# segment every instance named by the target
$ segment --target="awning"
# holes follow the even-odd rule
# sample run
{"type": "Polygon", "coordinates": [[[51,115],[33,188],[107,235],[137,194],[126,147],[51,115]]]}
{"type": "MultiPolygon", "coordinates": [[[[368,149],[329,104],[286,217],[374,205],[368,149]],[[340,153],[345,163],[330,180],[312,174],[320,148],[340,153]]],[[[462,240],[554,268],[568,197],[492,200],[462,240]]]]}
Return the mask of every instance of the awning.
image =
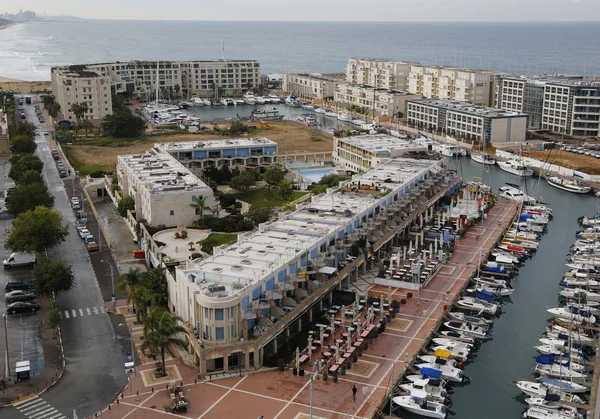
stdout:
{"type": "Polygon", "coordinates": [[[329,267],[327,266],[319,269],[319,271],[320,273],[330,275],[336,272],[337,270],[337,269],[333,267],[329,267]]]}

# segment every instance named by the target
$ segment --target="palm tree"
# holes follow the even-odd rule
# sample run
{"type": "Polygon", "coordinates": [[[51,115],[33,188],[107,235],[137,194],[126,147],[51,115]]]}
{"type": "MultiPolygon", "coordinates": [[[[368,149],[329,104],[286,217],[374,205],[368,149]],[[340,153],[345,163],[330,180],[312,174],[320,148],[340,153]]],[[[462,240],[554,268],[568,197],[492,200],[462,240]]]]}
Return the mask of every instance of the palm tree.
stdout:
{"type": "Polygon", "coordinates": [[[152,307],[147,313],[143,321],[143,325],[144,335],[146,337],[158,327],[160,320],[162,316],[165,311],[163,308],[157,307],[152,307]]]}
{"type": "Polygon", "coordinates": [[[136,318],[138,323],[142,321],[142,319],[146,317],[147,313],[150,306],[154,305],[155,297],[153,293],[147,288],[140,286],[135,289],[135,292],[132,293],[131,298],[138,309],[136,312],[136,318]]]}
{"type": "Polygon", "coordinates": [[[73,103],[70,108],[70,110],[75,116],[77,120],[78,125],[82,124],[81,123],[81,120],[84,115],[88,110],[88,108],[87,103],[83,102],[85,103],[73,103]]]}
{"type": "Polygon", "coordinates": [[[196,214],[200,216],[200,224],[202,224],[203,218],[203,214],[204,210],[210,210],[211,208],[210,206],[206,205],[206,198],[202,197],[198,197],[192,204],[189,204],[196,210],[196,214]]]}
{"type": "MultiPolygon", "coordinates": [[[[135,268],[121,275],[119,279],[119,284],[116,291],[127,291],[127,303],[129,304],[130,301],[132,301],[132,296],[135,292],[137,287],[141,282],[141,272],[139,268],[135,268]]],[[[135,310],[135,301],[133,307],[135,310]]]]}
{"type": "Polygon", "coordinates": [[[81,121],[80,126],[82,128],[85,130],[86,138],[88,134],[88,129],[89,131],[93,130],[94,126],[90,120],[86,119],[85,119],[81,121]]]}
{"type": "Polygon", "coordinates": [[[175,356],[172,350],[172,347],[186,348],[186,341],[176,336],[181,333],[188,333],[187,329],[179,324],[182,320],[180,317],[174,316],[171,313],[164,311],[157,319],[154,329],[148,331],[146,338],[141,346],[141,350],[145,351],[149,349],[153,354],[160,351],[161,359],[161,364],[163,368],[163,376],[166,375],[165,364],[165,357],[166,353],[175,356]]]}

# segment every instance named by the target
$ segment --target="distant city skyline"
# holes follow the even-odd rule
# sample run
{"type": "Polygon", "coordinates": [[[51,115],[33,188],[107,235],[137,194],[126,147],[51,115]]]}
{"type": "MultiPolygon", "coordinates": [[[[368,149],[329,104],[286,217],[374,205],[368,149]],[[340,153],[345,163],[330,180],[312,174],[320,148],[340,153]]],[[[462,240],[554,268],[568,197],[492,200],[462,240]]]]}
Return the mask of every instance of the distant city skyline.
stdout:
{"type": "Polygon", "coordinates": [[[279,0],[231,0],[225,4],[221,2],[198,2],[191,0],[181,0],[176,3],[177,7],[166,6],[164,2],[156,0],[105,0],[100,4],[94,0],[20,0],[0,12],[16,13],[20,10],[33,10],[40,16],[44,14],[55,16],[66,15],[92,19],[182,20],[241,21],[372,21],[391,22],[395,21],[450,22],[488,22],[492,21],[507,22],[528,22],[595,21],[590,17],[600,17],[600,2],[595,0],[483,0],[475,3],[471,0],[306,0],[299,2],[283,2],[279,0]]]}

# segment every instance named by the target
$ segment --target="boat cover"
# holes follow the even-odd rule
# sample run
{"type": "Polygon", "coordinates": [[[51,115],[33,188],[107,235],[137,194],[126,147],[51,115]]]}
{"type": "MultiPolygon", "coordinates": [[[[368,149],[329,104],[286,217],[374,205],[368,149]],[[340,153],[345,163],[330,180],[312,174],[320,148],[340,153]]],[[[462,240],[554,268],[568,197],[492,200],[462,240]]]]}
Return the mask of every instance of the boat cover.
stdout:
{"type": "Polygon", "coordinates": [[[484,266],[484,271],[498,273],[504,273],[505,271],[503,267],[499,266],[486,266],[485,268],[484,266]]]}
{"type": "Polygon", "coordinates": [[[486,295],[480,292],[476,295],[476,297],[475,298],[489,302],[495,302],[497,298],[489,295],[486,295]]]}
{"type": "Polygon", "coordinates": [[[420,369],[420,373],[425,376],[434,378],[439,379],[442,375],[442,371],[439,370],[426,367],[424,367],[420,369]]]}
{"type": "Polygon", "coordinates": [[[536,218],[533,215],[529,214],[521,214],[519,217],[519,221],[528,221],[526,220],[531,219],[536,218]]]}
{"type": "Polygon", "coordinates": [[[555,394],[547,393],[545,397],[544,398],[545,401],[553,402],[557,402],[560,401],[560,396],[559,394],[555,394]]]}
{"type": "Polygon", "coordinates": [[[447,350],[441,349],[437,349],[434,353],[435,356],[442,358],[448,358],[451,356],[451,352],[447,350]]]}
{"type": "Polygon", "coordinates": [[[448,326],[457,328],[461,328],[462,327],[462,323],[458,322],[454,322],[450,321],[449,323],[448,321],[448,326]]]}
{"type": "Polygon", "coordinates": [[[555,379],[551,378],[543,377],[541,379],[542,383],[556,387],[558,387],[564,390],[570,390],[575,387],[569,382],[562,380],[555,379]]]}
{"type": "Polygon", "coordinates": [[[536,357],[536,362],[540,364],[546,365],[550,365],[554,363],[555,361],[555,355],[553,354],[547,354],[545,355],[540,355],[536,357]]]}
{"type": "MultiPolygon", "coordinates": [[[[498,297],[495,293],[485,289],[486,288],[484,288],[480,290],[478,295],[481,295],[489,297],[493,299],[492,301],[494,301],[499,298],[498,297]]],[[[486,300],[489,301],[491,300],[486,300]]],[[[477,298],[479,298],[478,296],[477,298]]],[[[480,299],[482,299],[481,297],[480,299]]]]}

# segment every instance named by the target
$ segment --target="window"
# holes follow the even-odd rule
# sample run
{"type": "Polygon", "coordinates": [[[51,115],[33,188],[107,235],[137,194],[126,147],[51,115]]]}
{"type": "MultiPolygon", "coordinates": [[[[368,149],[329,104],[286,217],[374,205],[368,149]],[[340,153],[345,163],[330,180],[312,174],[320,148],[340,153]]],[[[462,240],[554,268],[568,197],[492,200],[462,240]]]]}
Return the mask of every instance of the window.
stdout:
{"type": "Polygon", "coordinates": [[[235,314],[235,307],[230,307],[229,310],[229,318],[234,318],[235,314]]]}
{"type": "Polygon", "coordinates": [[[224,314],[223,309],[215,309],[215,320],[223,320],[223,318],[224,314]]]}
{"type": "Polygon", "coordinates": [[[174,210],[170,210],[170,216],[174,216],[175,215],[175,211],[174,210]]]}
{"type": "Polygon", "coordinates": [[[196,196],[194,195],[192,195],[192,202],[195,202],[196,200],[196,196]]]}
{"type": "Polygon", "coordinates": [[[210,318],[209,314],[209,310],[210,309],[206,308],[204,310],[204,316],[207,320],[208,319],[210,318]]]}
{"type": "Polygon", "coordinates": [[[216,327],[216,340],[224,340],[224,328],[222,327],[216,327]]]}

